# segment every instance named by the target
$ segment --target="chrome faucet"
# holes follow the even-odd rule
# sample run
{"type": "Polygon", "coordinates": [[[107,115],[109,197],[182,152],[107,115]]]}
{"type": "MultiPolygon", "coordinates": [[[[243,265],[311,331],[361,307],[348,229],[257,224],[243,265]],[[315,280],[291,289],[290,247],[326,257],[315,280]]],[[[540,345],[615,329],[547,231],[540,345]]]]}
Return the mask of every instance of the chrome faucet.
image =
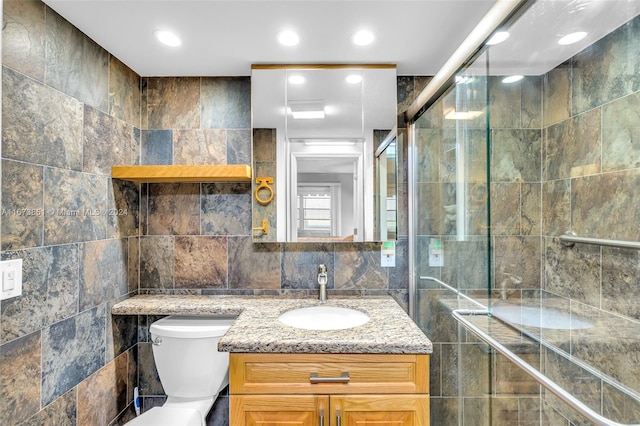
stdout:
{"type": "Polygon", "coordinates": [[[322,304],[327,300],[327,291],[326,286],[328,279],[327,270],[326,265],[320,264],[318,268],[318,276],[317,280],[319,285],[319,299],[322,304]]]}

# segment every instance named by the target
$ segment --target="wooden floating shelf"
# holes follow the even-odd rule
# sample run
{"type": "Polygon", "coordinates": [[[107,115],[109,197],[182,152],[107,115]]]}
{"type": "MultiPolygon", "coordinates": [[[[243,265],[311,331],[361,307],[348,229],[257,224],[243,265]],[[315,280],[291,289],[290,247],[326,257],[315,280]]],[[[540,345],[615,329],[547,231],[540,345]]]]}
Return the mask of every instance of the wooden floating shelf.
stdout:
{"type": "Polygon", "coordinates": [[[137,182],[250,182],[252,179],[252,170],[250,166],[246,165],[133,165],[131,166],[112,166],[112,178],[137,182]]]}

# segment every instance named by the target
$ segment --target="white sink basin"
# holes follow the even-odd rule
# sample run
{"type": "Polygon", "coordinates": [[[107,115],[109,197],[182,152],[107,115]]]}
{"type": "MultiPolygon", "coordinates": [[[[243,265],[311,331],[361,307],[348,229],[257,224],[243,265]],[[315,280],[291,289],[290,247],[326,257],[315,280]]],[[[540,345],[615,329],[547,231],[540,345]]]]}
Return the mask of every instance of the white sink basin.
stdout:
{"type": "Polygon", "coordinates": [[[312,307],[300,308],[285,312],[278,317],[278,320],[284,324],[292,327],[311,330],[336,330],[353,328],[367,323],[370,319],[368,315],[362,312],[348,308],[328,306],[316,306],[312,307]]]}
{"type": "Polygon", "coordinates": [[[504,321],[526,326],[541,328],[568,330],[586,329],[592,327],[591,323],[574,315],[570,315],[567,313],[553,309],[523,306],[497,306],[492,309],[492,315],[504,321]]]}

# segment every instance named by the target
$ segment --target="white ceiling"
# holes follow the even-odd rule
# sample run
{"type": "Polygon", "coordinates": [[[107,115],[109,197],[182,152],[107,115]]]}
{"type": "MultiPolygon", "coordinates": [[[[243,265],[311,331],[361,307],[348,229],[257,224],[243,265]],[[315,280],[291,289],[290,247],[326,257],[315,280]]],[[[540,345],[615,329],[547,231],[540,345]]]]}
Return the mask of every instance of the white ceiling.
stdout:
{"type": "Polygon", "coordinates": [[[249,0],[43,0],[51,7],[99,44],[142,76],[239,76],[251,74],[251,64],[270,63],[396,63],[398,75],[434,75],[493,4],[494,0],[291,0],[287,1],[249,0]],[[151,34],[155,29],[170,29],[178,33],[184,43],[178,48],[168,48],[159,44],[151,34]],[[350,43],[350,35],[361,27],[375,31],[376,39],[372,45],[358,48],[350,43]],[[276,42],[276,34],[283,29],[295,29],[302,37],[297,47],[283,47],[276,42]]]}

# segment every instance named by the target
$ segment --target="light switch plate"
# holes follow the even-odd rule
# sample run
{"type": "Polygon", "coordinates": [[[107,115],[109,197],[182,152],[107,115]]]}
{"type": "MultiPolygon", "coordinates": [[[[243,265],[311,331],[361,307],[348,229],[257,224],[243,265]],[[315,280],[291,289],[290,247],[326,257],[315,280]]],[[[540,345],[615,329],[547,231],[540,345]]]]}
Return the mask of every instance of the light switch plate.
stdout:
{"type": "Polygon", "coordinates": [[[22,259],[11,259],[13,260],[0,261],[0,280],[2,281],[0,285],[0,300],[4,300],[22,295],[22,259]]]}

